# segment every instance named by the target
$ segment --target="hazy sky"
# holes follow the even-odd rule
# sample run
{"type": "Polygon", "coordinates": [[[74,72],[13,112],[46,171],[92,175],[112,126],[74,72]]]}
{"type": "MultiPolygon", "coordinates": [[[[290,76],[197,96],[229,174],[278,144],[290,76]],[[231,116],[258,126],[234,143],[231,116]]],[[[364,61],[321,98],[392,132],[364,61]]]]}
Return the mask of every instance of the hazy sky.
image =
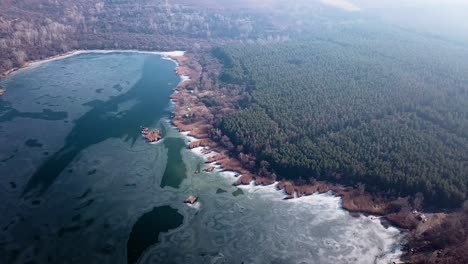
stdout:
{"type": "Polygon", "coordinates": [[[352,3],[361,8],[391,8],[414,7],[418,7],[439,6],[450,6],[459,5],[468,6],[468,0],[342,0],[344,1],[348,1],[352,3]]]}
{"type": "Polygon", "coordinates": [[[332,6],[349,11],[359,11],[360,9],[361,8],[357,5],[347,0],[321,0],[322,3],[332,6]]]}
{"type": "Polygon", "coordinates": [[[364,9],[385,8],[394,8],[417,7],[421,7],[440,6],[444,7],[451,6],[463,6],[468,8],[468,0],[321,0],[322,3],[349,11],[359,11],[364,9]]]}

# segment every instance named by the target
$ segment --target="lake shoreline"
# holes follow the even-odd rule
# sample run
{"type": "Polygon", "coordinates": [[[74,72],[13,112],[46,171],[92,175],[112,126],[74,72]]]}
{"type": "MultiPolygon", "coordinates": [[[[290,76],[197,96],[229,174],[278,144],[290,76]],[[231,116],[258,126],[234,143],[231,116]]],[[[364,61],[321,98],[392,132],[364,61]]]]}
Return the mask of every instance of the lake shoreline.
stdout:
{"type": "Polygon", "coordinates": [[[160,52],[144,51],[122,50],[77,50],[44,59],[29,62],[22,67],[10,70],[7,74],[11,74],[19,70],[40,65],[47,62],[63,59],[80,54],[91,53],[140,53],[160,55],[165,59],[168,59],[176,63],[175,72],[181,79],[171,96],[171,98],[175,105],[172,122],[181,132],[185,132],[186,136],[192,137],[189,143],[190,148],[201,155],[206,159],[206,167],[216,166],[216,171],[221,171],[226,172],[236,178],[235,185],[248,185],[253,184],[267,186],[275,184],[278,191],[282,191],[287,195],[286,199],[298,198],[316,193],[323,193],[330,192],[342,198],[342,208],[350,212],[357,212],[365,214],[381,215],[382,205],[378,202],[370,195],[366,194],[364,198],[357,199],[354,188],[346,187],[323,182],[318,182],[313,185],[298,185],[292,182],[282,181],[277,182],[270,179],[257,176],[243,167],[238,159],[231,157],[226,149],[216,142],[210,139],[206,129],[211,125],[203,122],[189,124],[185,124],[182,117],[191,111],[181,102],[190,98],[195,98],[196,100],[191,108],[203,108],[204,104],[199,99],[190,88],[191,84],[195,83],[199,80],[201,73],[199,65],[195,60],[192,54],[187,54],[179,51],[173,52],[160,52]],[[201,153],[206,148],[211,153],[201,153]]]}
{"type": "Polygon", "coordinates": [[[61,53],[56,55],[41,59],[25,62],[22,66],[18,67],[14,67],[1,73],[0,77],[6,77],[20,70],[41,65],[41,64],[57,60],[59,60],[78,55],[83,54],[95,53],[99,54],[114,53],[131,53],[150,54],[159,55],[165,58],[168,58],[182,56],[186,52],[182,51],[170,51],[166,52],[156,51],[131,50],[127,50],[109,49],[110,50],[102,49],[98,49],[88,50],[76,49],[78,50],[73,50],[61,53]]]}

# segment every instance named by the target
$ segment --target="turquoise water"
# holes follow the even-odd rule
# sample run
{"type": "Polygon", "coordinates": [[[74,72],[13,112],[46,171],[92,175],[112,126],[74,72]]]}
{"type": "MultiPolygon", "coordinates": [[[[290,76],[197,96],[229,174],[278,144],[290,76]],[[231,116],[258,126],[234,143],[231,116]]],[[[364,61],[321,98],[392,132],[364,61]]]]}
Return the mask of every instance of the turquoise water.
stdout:
{"type": "Polygon", "coordinates": [[[340,199],[329,195],[315,195],[299,199],[284,201],[282,192],[276,191],[274,187],[232,186],[235,177],[228,173],[193,173],[204,164],[202,158],[186,148],[187,139],[171,126],[168,120],[171,109],[169,97],[179,80],[174,71],[174,63],[155,55],[131,53],[90,54],[74,56],[22,70],[1,81],[0,86],[8,88],[0,103],[0,210],[0,263],[133,263],[137,258],[142,263],[385,263],[398,254],[403,234],[394,228],[386,228],[377,220],[370,217],[354,217],[340,208],[340,199]],[[154,145],[147,144],[140,135],[140,125],[164,129],[164,140],[154,145]],[[200,202],[195,206],[188,206],[182,202],[188,195],[198,195],[200,202]]]}
{"type": "Polygon", "coordinates": [[[160,187],[163,188],[166,186],[170,186],[176,188],[178,188],[182,182],[186,177],[187,172],[186,167],[183,161],[182,155],[181,153],[182,149],[187,148],[185,141],[181,138],[169,138],[163,141],[168,150],[167,159],[171,161],[166,166],[161,182],[160,187]]]}

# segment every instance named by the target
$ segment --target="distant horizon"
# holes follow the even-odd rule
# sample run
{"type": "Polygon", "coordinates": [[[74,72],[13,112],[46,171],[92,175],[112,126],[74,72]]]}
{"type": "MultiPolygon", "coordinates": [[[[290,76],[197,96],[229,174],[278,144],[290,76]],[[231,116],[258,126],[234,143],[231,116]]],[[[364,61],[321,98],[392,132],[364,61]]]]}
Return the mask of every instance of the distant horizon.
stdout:
{"type": "Polygon", "coordinates": [[[468,1],[458,0],[450,0],[446,1],[438,0],[426,0],[428,1],[418,0],[408,2],[401,0],[394,1],[386,0],[379,1],[367,0],[320,0],[320,2],[338,10],[343,10],[352,13],[358,13],[367,14],[378,17],[387,23],[400,26],[405,28],[435,35],[444,38],[468,43],[468,1]]]}
{"type": "Polygon", "coordinates": [[[458,5],[468,6],[468,2],[463,0],[415,0],[410,2],[402,0],[381,0],[377,1],[373,0],[321,0],[325,3],[327,2],[339,4],[340,3],[345,6],[353,6],[356,8],[364,10],[365,9],[376,9],[399,8],[412,8],[416,7],[445,6],[460,6],[458,5]]]}

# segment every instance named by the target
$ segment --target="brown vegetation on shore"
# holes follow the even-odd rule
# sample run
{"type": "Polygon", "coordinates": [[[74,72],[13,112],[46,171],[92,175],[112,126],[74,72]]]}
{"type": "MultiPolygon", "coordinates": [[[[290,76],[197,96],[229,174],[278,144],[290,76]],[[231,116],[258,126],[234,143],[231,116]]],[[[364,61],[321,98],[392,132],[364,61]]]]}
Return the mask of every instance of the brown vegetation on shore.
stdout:
{"type": "Polygon", "coordinates": [[[429,214],[427,222],[418,224],[415,228],[411,230],[410,237],[407,247],[409,247],[405,257],[410,263],[425,264],[430,264],[437,263],[448,264],[465,263],[468,258],[468,204],[466,201],[463,208],[457,212],[447,213],[441,213],[429,214]]]}
{"type": "Polygon", "coordinates": [[[214,89],[209,75],[218,73],[219,67],[213,60],[210,65],[204,68],[198,63],[200,59],[202,52],[198,53],[189,53],[182,57],[171,57],[177,61],[179,65],[175,71],[179,74],[189,76],[190,80],[183,82],[176,88],[176,92],[171,97],[176,105],[172,121],[175,126],[181,131],[188,131],[190,136],[197,138],[197,140],[189,143],[189,148],[204,147],[208,147],[212,150],[216,151],[218,154],[209,159],[209,163],[214,162],[222,167],[224,170],[235,171],[242,175],[236,184],[249,184],[255,177],[250,171],[244,168],[239,160],[231,156],[228,150],[210,137],[210,133],[214,130],[213,122],[217,115],[222,115],[233,110],[232,103],[236,101],[237,97],[229,97],[224,94],[218,89],[214,89]],[[223,108],[214,113],[203,102],[203,98],[217,98],[222,100],[223,104],[223,108]],[[209,71],[209,67],[214,67],[209,71]]]}

